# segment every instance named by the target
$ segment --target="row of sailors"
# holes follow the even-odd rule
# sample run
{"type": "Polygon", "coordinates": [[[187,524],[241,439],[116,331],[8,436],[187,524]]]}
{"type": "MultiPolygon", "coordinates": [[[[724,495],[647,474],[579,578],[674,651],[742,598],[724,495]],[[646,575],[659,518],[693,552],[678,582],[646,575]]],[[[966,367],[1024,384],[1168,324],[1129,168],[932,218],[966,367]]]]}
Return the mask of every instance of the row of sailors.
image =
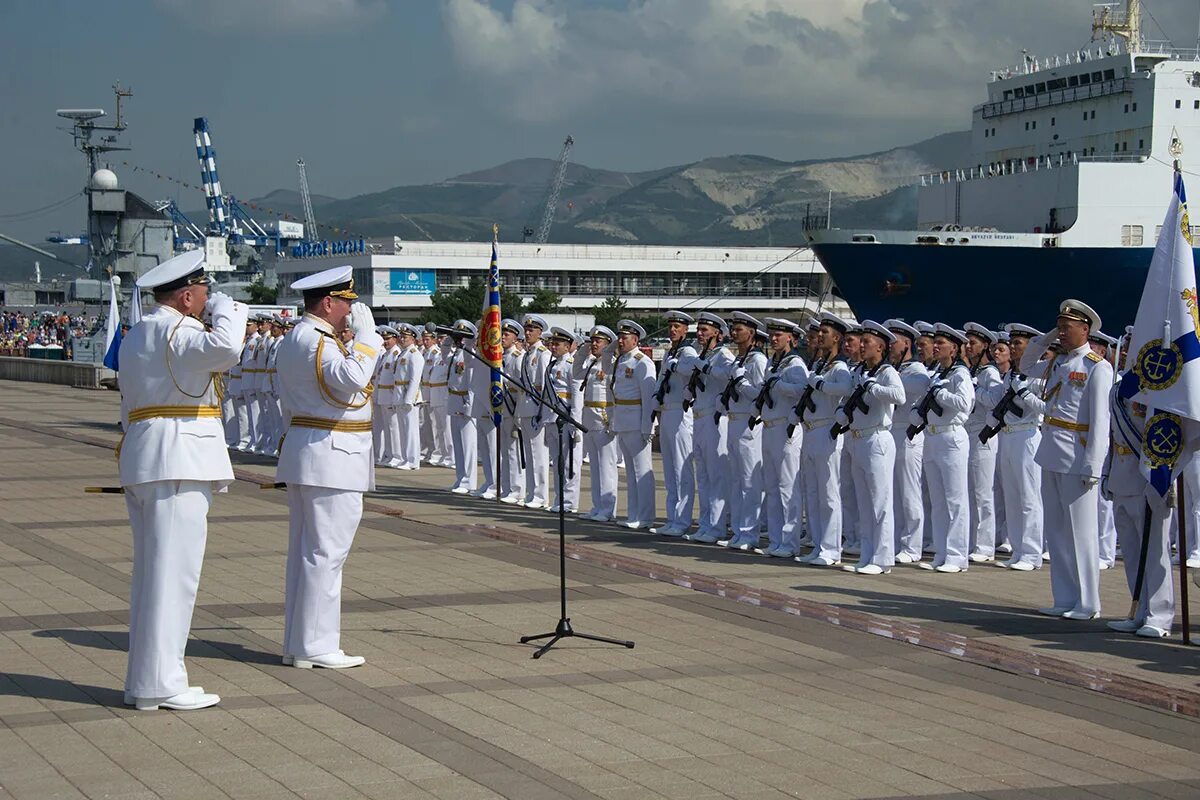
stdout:
{"type": "MultiPolygon", "coordinates": [[[[461,319],[441,338],[406,325],[380,327],[387,351],[377,368],[374,411],[377,463],[411,470],[425,462],[455,468],[452,492],[556,511],[561,507],[595,521],[616,521],[619,460],[626,467],[627,527],[867,575],[886,574],[899,562],[943,573],[962,573],[973,563],[992,563],[1018,571],[1036,570],[1051,556],[1053,604],[1040,611],[1072,620],[1099,615],[1099,570],[1112,565],[1119,539],[1132,589],[1140,545],[1142,488],[1135,449],[1108,437],[1113,368],[1102,355],[1115,341],[1100,332],[1100,319],[1085,303],[1066,301],[1050,334],[1016,322],[997,332],[971,322],[960,328],[895,320],[854,324],[822,312],[804,328],[786,319],[669,312],[670,347],[659,371],[639,346],[646,332],[633,320],[593,328],[586,343],[535,314],[501,323],[505,400],[499,432],[492,421],[490,368],[475,354],[476,325],[461,319]],[[658,524],[650,442],[658,430],[666,495],[665,524],[658,524]],[[591,510],[581,508],[579,485],[585,456],[591,476],[591,510]],[[551,495],[550,468],[561,448],[564,478],[551,495]],[[582,423],[583,433],[554,423],[559,410],[582,423]],[[811,364],[796,352],[803,337],[811,364]],[[856,564],[842,564],[843,554],[859,555],[856,564]]],[[[1162,548],[1151,548],[1141,608],[1135,618],[1113,624],[1146,636],[1169,633],[1174,611],[1165,532],[1162,548]]],[[[1168,510],[1155,515],[1155,525],[1174,525],[1168,510]]],[[[269,343],[263,362],[270,398],[269,343]]],[[[268,453],[270,442],[249,435],[268,453]]]]}

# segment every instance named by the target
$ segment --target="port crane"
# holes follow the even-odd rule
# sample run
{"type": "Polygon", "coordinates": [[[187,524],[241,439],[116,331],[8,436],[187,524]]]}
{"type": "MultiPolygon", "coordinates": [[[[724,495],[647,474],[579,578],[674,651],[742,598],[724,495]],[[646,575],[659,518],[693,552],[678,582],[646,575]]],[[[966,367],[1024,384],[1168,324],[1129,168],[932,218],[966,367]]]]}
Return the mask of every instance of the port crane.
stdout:
{"type": "Polygon", "coordinates": [[[297,160],[297,164],[301,197],[304,215],[305,238],[310,241],[316,241],[318,237],[317,226],[311,200],[305,164],[302,158],[297,160]]]}
{"type": "MultiPolygon", "coordinates": [[[[543,244],[547,242],[553,222],[554,216],[565,177],[566,168],[571,150],[574,144],[574,138],[569,134],[564,141],[548,190],[542,219],[534,239],[534,243],[543,244]]],[[[527,237],[532,231],[527,228],[525,232],[527,237]]]]}

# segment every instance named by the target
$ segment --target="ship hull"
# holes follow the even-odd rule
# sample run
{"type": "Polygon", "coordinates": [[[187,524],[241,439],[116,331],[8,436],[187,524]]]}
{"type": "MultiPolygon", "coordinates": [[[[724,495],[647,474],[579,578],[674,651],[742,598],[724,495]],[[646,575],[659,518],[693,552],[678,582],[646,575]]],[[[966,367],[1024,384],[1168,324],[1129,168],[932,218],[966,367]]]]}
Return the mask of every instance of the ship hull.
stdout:
{"type": "Polygon", "coordinates": [[[957,246],[813,241],[811,247],[858,318],[881,320],[892,317],[959,324],[970,319],[990,326],[1017,321],[1045,328],[1053,323],[1059,303],[1067,297],[1083,300],[1098,311],[1107,330],[1118,332],[1134,321],[1154,247],[1095,248],[983,246],[957,246]]]}

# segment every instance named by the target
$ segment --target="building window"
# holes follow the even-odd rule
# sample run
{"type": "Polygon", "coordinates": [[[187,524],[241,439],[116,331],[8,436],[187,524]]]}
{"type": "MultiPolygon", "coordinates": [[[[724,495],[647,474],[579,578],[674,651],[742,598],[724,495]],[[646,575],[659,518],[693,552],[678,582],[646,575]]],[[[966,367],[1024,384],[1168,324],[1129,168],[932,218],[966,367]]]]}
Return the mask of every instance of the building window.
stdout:
{"type": "Polygon", "coordinates": [[[1128,114],[1130,110],[1130,106],[1127,102],[1125,105],[1124,103],[1124,112],[1122,112],[1128,114]]]}
{"type": "Polygon", "coordinates": [[[1033,120],[1031,124],[1031,128],[1034,129],[1036,129],[1036,120],[1033,120]]]}
{"type": "Polygon", "coordinates": [[[1056,119],[1055,117],[1051,117],[1050,124],[1053,128],[1056,124],[1056,119]]]}
{"type": "Polygon", "coordinates": [[[1138,147],[1139,151],[1144,149],[1144,140],[1140,139],[1139,138],[1138,147]]]}
{"type": "Polygon", "coordinates": [[[1025,124],[1025,129],[1027,132],[1030,128],[1030,124],[1029,121],[1026,121],[1025,124]]]}
{"type": "Polygon", "coordinates": [[[985,138],[989,138],[990,134],[988,129],[985,129],[984,133],[985,137],[985,138]]]}
{"type": "Polygon", "coordinates": [[[1128,142],[1126,141],[1127,142],[1122,142],[1122,151],[1127,151],[1128,147],[1128,142]]]}
{"type": "Polygon", "coordinates": [[[1132,111],[1136,112],[1137,110],[1137,104],[1135,101],[1132,105],[1132,111]]]}
{"type": "Polygon", "coordinates": [[[1175,108],[1180,110],[1181,106],[1181,100],[1177,99],[1176,101],[1175,99],[1175,108]]]}
{"type": "Polygon", "coordinates": [[[1195,99],[1193,107],[1195,111],[1196,110],[1200,109],[1200,100],[1196,100],[1195,99]]]}
{"type": "Polygon", "coordinates": [[[1143,225],[1123,225],[1121,229],[1121,246],[1142,246],[1143,242],[1143,225]]]}

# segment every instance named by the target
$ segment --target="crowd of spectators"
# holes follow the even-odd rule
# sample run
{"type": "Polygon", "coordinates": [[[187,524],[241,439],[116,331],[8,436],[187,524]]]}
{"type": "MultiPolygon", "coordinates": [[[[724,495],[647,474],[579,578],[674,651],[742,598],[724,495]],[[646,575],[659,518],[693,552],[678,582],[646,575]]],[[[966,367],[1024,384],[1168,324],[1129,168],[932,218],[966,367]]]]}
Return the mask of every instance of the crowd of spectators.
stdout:
{"type": "Polygon", "coordinates": [[[21,311],[2,311],[0,318],[0,355],[26,356],[30,347],[61,347],[69,349],[72,337],[85,335],[94,330],[97,324],[97,316],[53,311],[28,313],[21,311]]]}

